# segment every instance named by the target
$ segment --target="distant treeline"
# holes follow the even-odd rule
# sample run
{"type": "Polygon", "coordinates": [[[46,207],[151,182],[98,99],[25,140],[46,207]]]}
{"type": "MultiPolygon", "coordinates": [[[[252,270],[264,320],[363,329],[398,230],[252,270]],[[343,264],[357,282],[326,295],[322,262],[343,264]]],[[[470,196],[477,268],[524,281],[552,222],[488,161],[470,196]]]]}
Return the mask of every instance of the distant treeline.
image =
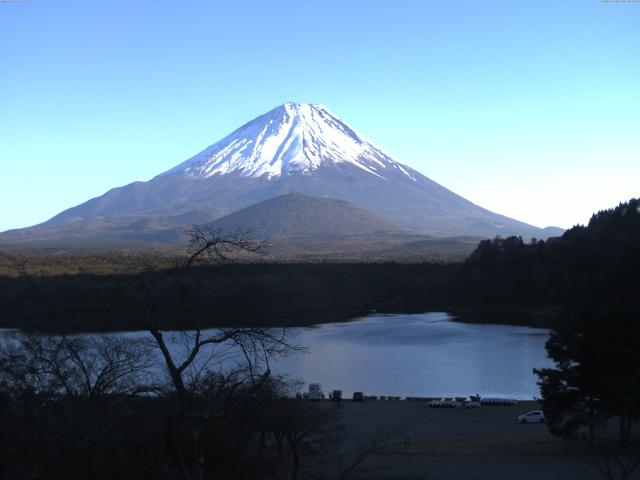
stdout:
{"type": "Polygon", "coordinates": [[[236,264],[219,266],[201,266],[193,268],[177,288],[172,284],[179,270],[153,270],[143,273],[104,275],[86,274],[13,278],[0,276],[0,319],[4,325],[52,329],[84,329],[89,330],[137,328],[136,316],[142,314],[130,297],[130,291],[138,292],[149,287],[154,296],[161,298],[161,306],[154,316],[166,320],[167,326],[180,327],[182,320],[190,321],[196,316],[206,325],[236,324],[293,325],[345,319],[376,310],[390,312],[421,311],[445,305],[450,293],[452,266],[424,264],[236,264]]]}
{"type": "Polygon", "coordinates": [[[169,254],[164,255],[147,253],[138,251],[126,252],[63,252],[55,250],[42,250],[32,253],[0,252],[0,277],[41,277],[84,274],[95,275],[134,274],[156,270],[170,269],[179,264],[180,260],[178,256],[169,254]]]}
{"type": "Polygon", "coordinates": [[[554,323],[563,309],[587,305],[638,305],[640,281],[640,201],[634,199],[615,208],[594,214],[587,226],[576,226],[557,239],[526,242],[516,236],[483,241],[464,263],[441,264],[359,263],[247,263],[195,267],[176,285],[180,258],[112,254],[69,257],[0,255],[0,322],[4,325],[62,330],[67,329],[99,330],[136,328],[137,308],[129,292],[133,290],[162,298],[155,316],[173,327],[180,327],[182,321],[198,317],[205,325],[233,324],[296,325],[344,319],[374,311],[404,313],[438,309],[462,313],[468,320],[545,324],[554,323]],[[551,312],[541,323],[532,317],[531,312],[551,312]]]}

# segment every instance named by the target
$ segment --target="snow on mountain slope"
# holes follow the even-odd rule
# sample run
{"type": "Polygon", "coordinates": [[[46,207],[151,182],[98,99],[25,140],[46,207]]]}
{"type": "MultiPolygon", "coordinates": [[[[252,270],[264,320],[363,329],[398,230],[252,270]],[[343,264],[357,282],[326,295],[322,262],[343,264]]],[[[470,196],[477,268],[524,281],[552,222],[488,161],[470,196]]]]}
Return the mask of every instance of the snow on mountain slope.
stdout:
{"type": "Polygon", "coordinates": [[[384,178],[388,169],[399,171],[411,179],[415,179],[411,169],[392,159],[367,139],[349,127],[323,105],[315,104],[300,104],[288,102],[258,117],[163,175],[178,174],[199,178],[236,172],[243,176],[252,177],[265,176],[269,178],[295,173],[310,174],[322,165],[351,164],[371,174],[384,178]]]}

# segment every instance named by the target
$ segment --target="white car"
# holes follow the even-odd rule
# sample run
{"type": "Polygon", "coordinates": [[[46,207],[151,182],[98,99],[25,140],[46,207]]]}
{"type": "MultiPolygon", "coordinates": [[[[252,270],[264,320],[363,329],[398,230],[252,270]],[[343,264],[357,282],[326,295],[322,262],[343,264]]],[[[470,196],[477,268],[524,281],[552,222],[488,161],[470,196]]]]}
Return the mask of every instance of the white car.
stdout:
{"type": "Polygon", "coordinates": [[[536,411],[531,411],[518,417],[518,423],[542,423],[546,422],[545,416],[543,411],[538,410],[536,411]]]}

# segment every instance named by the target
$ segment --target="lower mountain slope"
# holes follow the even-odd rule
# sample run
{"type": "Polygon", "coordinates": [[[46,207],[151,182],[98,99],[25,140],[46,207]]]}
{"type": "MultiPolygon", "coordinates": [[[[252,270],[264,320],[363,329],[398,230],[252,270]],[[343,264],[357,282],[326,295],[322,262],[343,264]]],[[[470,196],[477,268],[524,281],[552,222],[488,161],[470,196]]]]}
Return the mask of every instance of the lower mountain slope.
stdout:
{"type": "Polygon", "coordinates": [[[114,218],[124,216],[178,216],[195,209],[206,210],[216,219],[256,203],[289,193],[299,192],[311,196],[344,200],[369,210],[401,228],[422,234],[439,237],[465,236],[484,237],[520,235],[526,238],[543,238],[560,235],[564,230],[554,227],[542,229],[487,210],[469,201],[416,172],[413,180],[400,172],[387,172],[387,179],[361,172],[350,164],[331,167],[319,167],[312,175],[294,174],[269,179],[265,177],[245,177],[235,173],[204,178],[185,177],[176,174],[160,176],[146,182],[137,182],[113,189],[101,196],[64,211],[40,226],[45,227],[92,219],[97,217],[114,218]]]}
{"type": "Polygon", "coordinates": [[[480,237],[459,237],[447,238],[433,237],[401,229],[381,216],[347,201],[329,198],[314,197],[295,192],[278,196],[252,205],[215,220],[216,213],[210,210],[200,209],[173,216],[126,216],[110,218],[98,217],[88,220],[78,220],[57,224],[10,231],[0,234],[0,250],[15,251],[52,251],[81,250],[86,251],[117,250],[144,251],[154,253],[178,253],[188,245],[190,230],[195,226],[204,225],[229,233],[239,230],[248,231],[250,237],[266,242],[267,256],[250,256],[249,261],[394,261],[411,262],[434,261],[460,261],[470,254],[481,239],[480,237]]]}
{"type": "Polygon", "coordinates": [[[237,229],[248,230],[256,237],[266,239],[288,237],[300,237],[312,239],[364,235],[376,235],[400,233],[401,229],[383,218],[363,208],[343,200],[313,197],[296,192],[283,195],[260,202],[233,213],[213,222],[214,227],[229,231],[237,229]]]}

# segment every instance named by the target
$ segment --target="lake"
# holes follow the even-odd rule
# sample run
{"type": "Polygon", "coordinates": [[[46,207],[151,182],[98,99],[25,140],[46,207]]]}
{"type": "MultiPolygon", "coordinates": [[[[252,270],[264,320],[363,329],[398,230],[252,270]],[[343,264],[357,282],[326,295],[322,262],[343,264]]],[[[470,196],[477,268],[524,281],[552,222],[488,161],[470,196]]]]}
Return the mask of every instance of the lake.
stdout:
{"type": "Polygon", "coordinates": [[[296,342],[311,347],[307,354],[296,354],[278,362],[273,370],[310,382],[320,382],[325,392],[340,388],[348,396],[354,391],[362,391],[366,394],[413,396],[462,396],[478,393],[484,396],[505,396],[521,399],[529,399],[540,396],[533,368],[552,366],[552,362],[547,358],[544,344],[549,334],[548,330],[517,326],[459,323],[446,313],[427,313],[407,315],[373,315],[344,323],[323,324],[313,327],[293,329],[296,342]]]}
{"type": "MultiPolygon", "coordinates": [[[[285,374],[291,379],[320,383],[325,392],[340,388],[347,398],[355,391],[361,391],[368,395],[429,396],[464,396],[477,393],[483,396],[501,396],[522,399],[531,399],[540,395],[532,369],[552,366],[545,353],[544,344],[549,334],[548,330],[518,326],[458,323],[447,313],[435,312],[420,314],[371,315],[345,322],[290,329],[292,343],[309,348],[305,353],[295,353],[273,363],[270,368],[277,373],[285,374]]],[[[180,348],[180,335],[167,335],[171,349],[177,353],[180,348]]],[[[148,338],[147,332],[128,332],[123,335],[130,338],[148,338]]]]}

